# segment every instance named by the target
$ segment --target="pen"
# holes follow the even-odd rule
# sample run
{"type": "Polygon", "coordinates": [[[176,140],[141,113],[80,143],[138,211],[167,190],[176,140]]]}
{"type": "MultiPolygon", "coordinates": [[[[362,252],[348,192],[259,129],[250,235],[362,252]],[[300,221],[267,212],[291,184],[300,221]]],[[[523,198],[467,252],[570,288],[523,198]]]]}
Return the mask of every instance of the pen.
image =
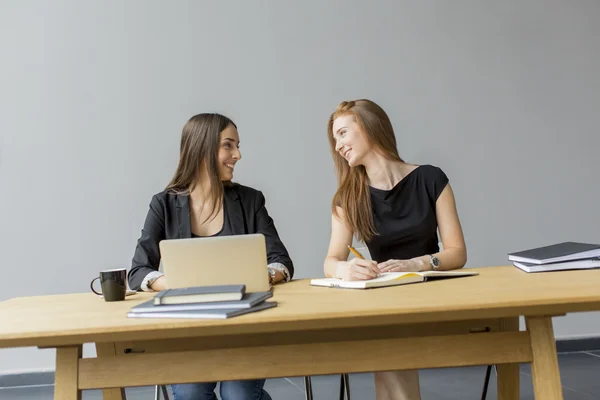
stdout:
{"type": "MultiPolygon", "coordinates": [[[[348,247],[351,252],[354,253],[355,256],[361,259],[365,259],[364,258],[361,253],[356,250],[355,248],[350,245],[348,247]]],[[[380,272],[379,274],[378,272],[377,276],[381,276],[380,272]]]]}
{"type": "Polygon", "coordinates": [[[365,259],[364,258],[360,252],[359,252],[350,245],[348,245],[349,250],[357,257],[361,259],[365,259]]]}

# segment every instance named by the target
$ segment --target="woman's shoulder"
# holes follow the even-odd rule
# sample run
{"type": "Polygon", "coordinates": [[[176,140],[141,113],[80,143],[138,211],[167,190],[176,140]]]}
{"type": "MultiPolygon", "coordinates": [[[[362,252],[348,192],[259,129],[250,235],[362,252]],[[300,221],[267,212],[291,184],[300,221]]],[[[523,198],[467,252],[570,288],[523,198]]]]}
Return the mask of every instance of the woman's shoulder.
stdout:
{"type": "Polygon", "coordinates": [[[189,197],[187,194],[179,193],[170,189],[166,189],[162,191],[154,194],[151,199],[151,205],[156,206],[160,206],[167,209],[170,205],[176,205],[189,197]]]}
{"type": "Polygon", "coordinates": [[[423,164],[418,166],[415,170],[419,175],[421,177],[427,180],[431,180],[448,181],[448,178],[445,172],[438,166],[430,164],[423,164]]]}
{"type": "Polygon", "coordinates": [[[417,165],[416,168],[420,173],[429,174],[436,174],[443,173],[443,170],[439,166],[431,164],[420,164],[422,165],[417,165]]]}
{"type": "Polygon", "coordinates": [[[442,191],[446,186],[449,182],[449,179],[443,170],[438,166],[433,165],[429,164],[425,164],[418,167],[417,170],[419,173],[419,179],[423,184],[422,186],[432,198],[437,200],[442,191]]]}
{"type": "Polygon", "coordinates": [[[226,186],[225,190],[228,190],[232,191],[242,198],[247,199],[259,198],[263,195],[261,191],[255,188],[237,183],[231,183],[230,185],[226,186]]]}
{"type": "Polygon", "coordinates": [[[155,198],[156,200],[165,201],[169,199],[175,198],[179,195],[176,192],[170,189],[165,189],[165,190],[155,193],[152,197],[153,201],[155,198]]]}

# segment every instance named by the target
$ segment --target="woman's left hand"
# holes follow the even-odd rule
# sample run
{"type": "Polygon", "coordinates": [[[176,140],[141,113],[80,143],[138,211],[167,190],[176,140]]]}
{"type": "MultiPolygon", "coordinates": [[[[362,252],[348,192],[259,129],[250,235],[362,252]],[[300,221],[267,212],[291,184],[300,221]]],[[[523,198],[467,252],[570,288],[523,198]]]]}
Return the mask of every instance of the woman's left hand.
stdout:
{"type": "Polygon", "coordinates": [[[280,271],[276,270],[275,271],[275,275],[271,277],[270,278],[270,284],[271,286],[285,281],[285,277],[280,271]]]}
{"type": "Polygon", "coordinates": [[[389,260],[378,264],[378,268],[379,268],[381,272],[418,272],[424,270],[424,266],[422,261],[418,259],[400,260],[391,259],[389,260]]]}

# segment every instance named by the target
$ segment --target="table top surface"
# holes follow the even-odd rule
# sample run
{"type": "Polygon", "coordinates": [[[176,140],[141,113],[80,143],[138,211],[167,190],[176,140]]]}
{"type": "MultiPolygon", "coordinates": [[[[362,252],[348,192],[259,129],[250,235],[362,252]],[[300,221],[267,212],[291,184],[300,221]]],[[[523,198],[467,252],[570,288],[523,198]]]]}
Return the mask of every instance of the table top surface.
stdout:
{"type": "Polygon", "coordinates": [[[43,296],[19,297],[0,302],[0,348],[30,346],[50,347],[82,343],[229,335],[271,333],[333,328],[344,328],[511,317],[533,315],[559,315],[571,312],[600,311],[600,269],[528,274],[512,266],[476,267],[480,275],[366,290],[338,289],[310,286],[310,279],[297,280],[274,286],[274,296],[268,301],[277,301],[278,307],[223,320],[191,319],[144,319],[126,317],[130,308],[153,297],[154,293],[138,293],[119,302],[107,302],[92,293],[84,293],[43,296]]]}

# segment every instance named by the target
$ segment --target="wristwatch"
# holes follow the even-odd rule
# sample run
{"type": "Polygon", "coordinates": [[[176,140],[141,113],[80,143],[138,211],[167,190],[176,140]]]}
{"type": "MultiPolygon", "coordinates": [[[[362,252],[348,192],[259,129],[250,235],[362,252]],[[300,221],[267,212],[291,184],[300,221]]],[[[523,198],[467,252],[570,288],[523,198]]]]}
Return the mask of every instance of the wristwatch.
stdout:
{"type": "Polygon", "coordinates": [[[147,281],[146,286],[149,290],[153,290],[152,287],[151,287],[154,282],[163,276],[165,276],[162,274],[157,274],[154,276],[150,277],[147,281]]]}
{"type": "Polygon", "coordinates": [[[440,260],[436,257],[434,255],[430,255],[430,258],[429,263],[432,268],[432,270],[438,270],[440,265],[440,260]]]}
{"type": "Polygon", "coordinates": [[[273,284],[275,279],[276,274],[276,270],[274,268],[268,267],[268,271],[269,275],[270,283],[273,284]]]}
{"type": "Polygon", "coordinates": [[[283,281],[286,282],[290,280],[289,272],[286,267],[282,264],[278,263],[273,263],[268,265],[268,269],[274,271],[272,272],[268,272],[275,277],[276,271],[279,271],[284,278],[283,281]]]}

